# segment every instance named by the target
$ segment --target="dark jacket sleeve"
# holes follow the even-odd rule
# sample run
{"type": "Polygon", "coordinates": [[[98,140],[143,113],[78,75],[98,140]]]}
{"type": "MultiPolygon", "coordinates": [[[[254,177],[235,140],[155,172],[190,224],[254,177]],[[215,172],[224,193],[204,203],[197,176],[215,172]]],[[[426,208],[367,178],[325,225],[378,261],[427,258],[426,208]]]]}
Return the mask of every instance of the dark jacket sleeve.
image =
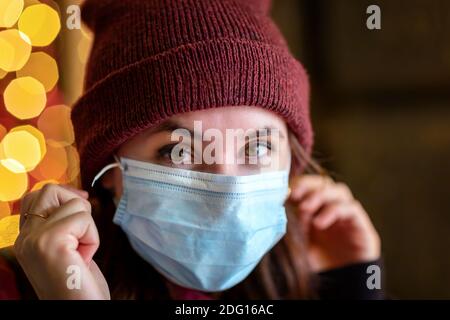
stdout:
{"type": "Polygon", "coordinates": [[[0,300],[16,300],[21,298],[19,292],[19,290],[17,286],[15,273],[10,264],[6,258],[0,254],[0,300]]]}
{"type": "Polygon", "coordinates": [[[11,248],[0,249],[0,300],[17,300],[21,299],[26,300],[32,300],[37,299],[37,297],[25,274],[17,261],[13,253],[11,248]]]}
{"type": "Polygon", "coordinates": [[[385,299],[383,269],[383,263],[381,259],[370,262],[354,264],[347,266],[319,273],[315,282],[316,291],[319,299],[342,299],[365,300],[378,300],[385,299]]]}

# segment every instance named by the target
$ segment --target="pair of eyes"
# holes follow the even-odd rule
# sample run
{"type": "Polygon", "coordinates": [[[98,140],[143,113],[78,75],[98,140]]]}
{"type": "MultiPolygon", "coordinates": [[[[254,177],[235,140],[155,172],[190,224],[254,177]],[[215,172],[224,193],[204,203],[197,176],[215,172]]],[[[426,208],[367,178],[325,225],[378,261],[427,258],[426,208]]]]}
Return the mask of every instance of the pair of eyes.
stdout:
{"type": "MultiPolygon", "coordinates": [[[[264,140],[265,141],[259,140],[257,141],[249,142],[239,150],[237,155],[239,158],[252,159],[260,159],[271,155],[272,145],[270,141],[264,140]]],[[[162,147],[158,150],[158,157],[163,160],[168,161],[173,161],[173,155],[174,149],[179,143],[175,143],[173,144],[169,144],[162,147]]],[[[180,154],[177,155],[178,159],[183,159],[182,162],[194,159],[195,152],[194,148],[184,147],[179,149],[180,154]]]]}

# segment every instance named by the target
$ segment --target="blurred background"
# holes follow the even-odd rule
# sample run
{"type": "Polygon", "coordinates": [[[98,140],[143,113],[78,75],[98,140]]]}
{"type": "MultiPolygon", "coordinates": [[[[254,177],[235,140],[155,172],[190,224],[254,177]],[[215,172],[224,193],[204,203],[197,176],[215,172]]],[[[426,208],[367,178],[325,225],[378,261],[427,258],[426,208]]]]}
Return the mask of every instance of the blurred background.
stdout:
{"type": "MultiPolygon", "coordinates": [[[[312,117],[316,138],[314,156],[338,180],[346,182],[369,213],[382,238],[387,290],[393,298],[450,298],[450,123],[450,2],[442,0],[379,1],[295,0],[273,0],[272,15],[286,38],[294,55],[306,66],[312,82],[312,117]],[[373,3],[381,7],[381,30],[367,30],[367,7],[373,3]]],[[[76,6],[83,1],[19,0],[0,0],[0,248],[13,244],[18,228],[19,199],[24,193],[41,188],[46,183],[67,183],[77,186],[79,182],[79,165],[70,118],[70,107],[82,92],[84,69],[89,53],[92,36],[84,27],[69,29],[67,23],[76,13],[76,6]]]]}

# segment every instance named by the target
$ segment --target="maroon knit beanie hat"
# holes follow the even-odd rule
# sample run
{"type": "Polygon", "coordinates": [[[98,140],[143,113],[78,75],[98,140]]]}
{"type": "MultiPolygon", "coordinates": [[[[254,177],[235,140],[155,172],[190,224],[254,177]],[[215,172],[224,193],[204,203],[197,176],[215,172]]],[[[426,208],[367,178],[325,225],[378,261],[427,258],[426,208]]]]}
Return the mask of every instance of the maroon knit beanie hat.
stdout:
{"type": "Polygon", "coordinates": [[[126,140],[144,130],[156,125],[173,115],[185,112],[227,106],[258,106],[272,111],[283,117],[306,151],[310,154],[312,143],[312,132],[309,114],[309,85],[306,73],[301,64],[292,57],[281,34],[269,16],[270,0],[87,0],[83,6],[82,15],[84,21],[94,32],[95,38],[86,74],[84,95],[76,102],[72,112],[72,117],[80,159],[81,175],[83,188],[88,189],[95,174],[112,159],[113,152],[126,140]]]}

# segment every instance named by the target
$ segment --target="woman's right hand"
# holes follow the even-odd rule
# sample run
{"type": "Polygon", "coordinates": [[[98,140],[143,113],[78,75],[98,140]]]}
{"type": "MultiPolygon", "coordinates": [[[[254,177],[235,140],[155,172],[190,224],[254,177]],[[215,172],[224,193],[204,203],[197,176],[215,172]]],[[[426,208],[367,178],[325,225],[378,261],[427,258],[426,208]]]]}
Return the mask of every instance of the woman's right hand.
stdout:
{"type": "Polygon", "coordinates": [[[16,257],[40,299],[110,299],[109,289],[106,281],[99,268],[92,259],[99,246],[99,239],[98,232],[91,214],[90,204],[87,200],[88,193],[71,187],[47,184],[40,190],[29,193],[22,199],[21,208],[20,232],[14,246],[16,257]],[[31,214],[43,215],[48,218],[43,218],[31,214]]]}

